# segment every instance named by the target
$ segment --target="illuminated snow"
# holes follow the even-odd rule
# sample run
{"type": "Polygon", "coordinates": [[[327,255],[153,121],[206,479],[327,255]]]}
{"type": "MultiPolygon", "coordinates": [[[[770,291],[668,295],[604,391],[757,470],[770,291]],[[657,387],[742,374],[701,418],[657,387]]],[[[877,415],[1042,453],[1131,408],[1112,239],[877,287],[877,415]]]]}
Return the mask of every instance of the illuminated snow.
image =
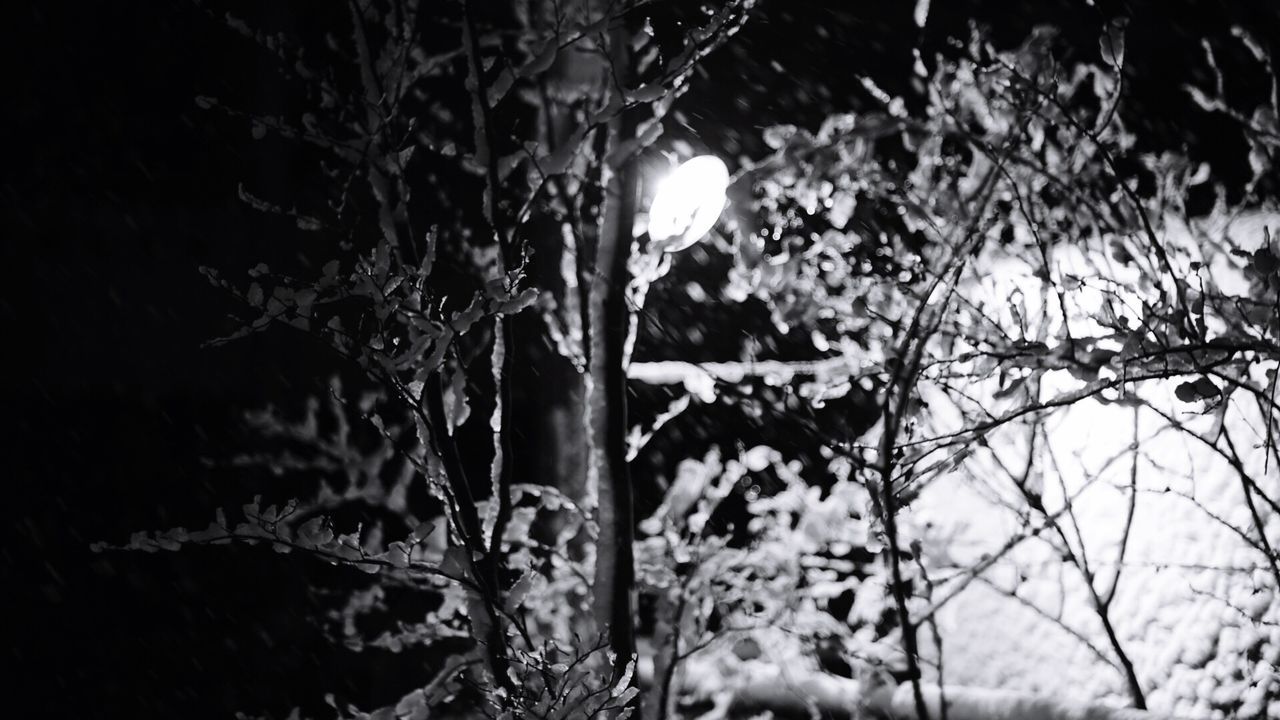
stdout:
{"type": "MultiPolygon", "coordinates": [[[[1211,719],[1242,702],[1237,717],[1279,717],[1280,659],[1280,604],[1266,559],[1223,522],[1254,534],[1238,474],[1226,461],[1167,425],[1154,411],[1142,409],[1138,417],[1140,452],[1137,469],[1139,496],[1118,589],[1110,613],[1153,709],[1211,719]]],[[[1056,624],[984,583],[973,583],[939,614],[946,645],[947,683],[1128,701],[1122,675],[1056,624]]],[[[1086,400],[1053,415],[1044,428],[1056,462],[1051,470],[1043,446],[1038,456],[1044,506],[1052,513],[1070,496],[1099,591],[1107,590],[1128,508],[1135,410],[1132,406],[1086,400]]],[[[947,539],[947,554],[957,567],[998,549],[1023,526],[1013,508],[1026,505],[994,459],[1021,470],[1029,448],[1026,428],[1009,426],[986,438],[994,451],[976,448],[967,473],[954,472],[932,483],[912,508],[916,523],[931,522],[947,539]]],[[[1017,585],[1019,597],[1054,615],[1107,654],[1111,651],[1082,579],[1069,567],[1058,577],[1061,560],[1044,542],[1025,541],[985,575],[999,586],[1012,589],[1021,571],[1028,578],[1017,585]]],[[[1053,277],[1082,279],[1069,298],[1081,317],[1067,319],[1073,336],[1097,336],[1113,332],[1087,320],[1106,293],[1137,309],[1160,288],[1140,288],[1126,270],[1070,249],[1054,256],[1053,277]]],[[[1052,347],[1064,321],[1052,295],[1045,295],[1029,266],[1014,260],[975,280],[971,291],[1003,325],[1021,314],[1044,324],[1039,337],[1052,347]]],[[[1252,404],[1232,403],[1225,421],[1249,474],[1273,496],[1280,494],[1280,470],[1274,461],[1266,467],[1256,432],[1263,422],[1252,404]]],[[[1160,237],[1179,250],[1175,260],[1185,267],[1193,260],[1208,264],[1224,293],[1243,293],[1247,286],[1237,257],[1203,255],[1188,227],[1168,220],[1160,237]]],[[[1129,389],[1190,428],[1207,433],[1215,419],[1173,396],[1176,379],[1133,386],[1129,389]]],[[[1276,215],[1259,213],[1195,230],[1232,238],[1240,248],[1252,249],[1263,224],[1277,225],[1276,215]]],[[[920,388],[932,411],[935,433],[956,430],[963,418],[939,389],[920,388]]],[[[1083,387],[1085,382],[1061,370],[1044,373],[1041,398],[1083,387]]],[[[991,378],[971,386],[997,414],[1015,403],[990,397],[999,382],[991,378]]],[[[1280,519],[1266,515],[1266,534],[1273,544],[1280,540],[1280,519]]],[[[1262,368],[1255,368],[1254,382],[1265,384],[1262,368]]]]}

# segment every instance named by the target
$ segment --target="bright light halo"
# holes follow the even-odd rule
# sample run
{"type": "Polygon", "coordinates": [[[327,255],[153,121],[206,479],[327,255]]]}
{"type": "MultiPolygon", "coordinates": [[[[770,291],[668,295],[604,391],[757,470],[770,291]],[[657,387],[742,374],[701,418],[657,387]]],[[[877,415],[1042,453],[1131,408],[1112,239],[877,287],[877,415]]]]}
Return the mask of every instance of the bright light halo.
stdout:
{"type": "Polygon", "coordinates": [[[659,182],[649,210],[648,232],[651,241],[665,252],[677,252],[694,244],[710,231],[724,208],[730,177],[725,163],[713,155],[701,155],[684,162],[659,182]]]}

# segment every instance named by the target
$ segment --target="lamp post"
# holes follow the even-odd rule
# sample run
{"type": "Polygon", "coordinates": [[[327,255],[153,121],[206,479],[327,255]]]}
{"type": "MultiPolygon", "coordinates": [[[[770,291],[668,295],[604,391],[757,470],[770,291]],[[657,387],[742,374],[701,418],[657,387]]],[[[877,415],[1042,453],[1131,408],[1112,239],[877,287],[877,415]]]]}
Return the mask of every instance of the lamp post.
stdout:
{"type": "MultiPolygon", "coordinates": [[[[606,269],[592,289],[588,332],[590,351],[588,355],[590,455],[588,477],[597,489],[597,514],[599,529],[594,585],[594,613],[598,623],[609,628],[611,650],[615,653],[614,680],[620,679],[630,657],[636,652],[634,629],[633,491],[626,457],[628,431],[626,375],[636,327],[636,316],[650,283],[669,268],[670,254],[690,247],[710,231],[724,208],[730,174],[722,161],[712,156],[698,156],[685,162],[659,181],[648,212],[649,226],[647,238],[633,234],[639,196],[634,163],[612,178],[606,201],[604,230],[598,247],[597,268],[606,269]]],[[[618,135],[627,136],[632,132],[623,128],[618,135]]]]}
{"type": "MultiPolygon", "coordinates": [[[[725,207],[730,176],[725,163],[713,155],[700,155],[689,159],[658,180],[648,211],[647,245],[643,236],[636,238],[635,256],[630,258],[627,282],[630,301],[626,310],[626,334],[619,369],[626,375],[636,331],[636,315],[642,306],[650,284],[669,270],[672,254],[687,249],[705,237],[712,229],[725,207]]],[[[645,701],[665,705],[669,703],[672,654],[658,650],[643,671],[656,681],[652,683],[651,697],[645,701]]],[[[660,598],[658,614],[659,630],[670,630],[670,600],[660,598]]],[[[657,716],[665,716],[668,707],[657,710],[657,716]]]]}

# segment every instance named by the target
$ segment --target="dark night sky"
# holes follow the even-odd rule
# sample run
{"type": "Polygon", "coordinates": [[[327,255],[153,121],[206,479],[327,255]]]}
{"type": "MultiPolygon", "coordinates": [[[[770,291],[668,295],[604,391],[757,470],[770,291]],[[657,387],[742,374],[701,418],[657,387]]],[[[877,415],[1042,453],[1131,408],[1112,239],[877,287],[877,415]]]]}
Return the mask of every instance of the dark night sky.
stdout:
{"type": "MultiPolygon", "coordinates": [[[[376,664],[342,665],[321,649],[307,622],[306,571],[280,557],[222,550],[159,556],[89,554],[88,542],[124,539],[131,530],[208,522],[208,507],[245,497],[241,481],[200,461],[236,447],[239,412],[285,394],[303,391],[323,375],[286,344],[254,339],[226,349],[202,349],[199,343],[223,330],[224,302],[196,271],[200,264],[235,270],[281,250],[266,227],[235,201],[236,181],[256,176],[286,188],[293,171],[277,156],[257,154],[246,130],[210,118],[193,103],[195,94],[230,96],[252,104],[277,90],[259,57],[188,3],[128,3],[89,0],[11,11],[10,26],[22,39],[6,47],[11,89],[4,109],[9,147],[0,182],[2,217],[0,317],[10,369],[2,376],[5,538],[0,547],[0,584],[6,596],[4,647],[7,715],[26,705],[33,717],[229,717],[234,711],[275,710],[352,686],[377,694],[376,664]]],[[[721,53],[684,102],[689,124],[714,146],[730,138],[751,149],[760,126],[785,121],[814,127],[828,110],[852,110],[862,98],[849,75],[874,66],[890,89],[910,70],[911,2],[764,1],[764,17],[737,38],[742,54],[721,53]]],[[[1238,171],[1243,149],[1215,144],[1220,134],[1180,95],[1179,82],[1209,82],[1198,45],[1201,32],[1226,45],[1231,22],[1246,24],[1260,37],[1280,38],[1276,10],[1263,15],[1258,2],[1133,2],[1130,45],[1137,118],[1158,145],[1183,145],[1227,176],[1238,171]]],[[[1056,22],[1092,53],[1099,16],[1079,1],[1033,2],[1013,13],[1010,3],[935,0],[927,43],[938,43],[973,12],[1013,40],[1037,22],[1056,22]]]]}

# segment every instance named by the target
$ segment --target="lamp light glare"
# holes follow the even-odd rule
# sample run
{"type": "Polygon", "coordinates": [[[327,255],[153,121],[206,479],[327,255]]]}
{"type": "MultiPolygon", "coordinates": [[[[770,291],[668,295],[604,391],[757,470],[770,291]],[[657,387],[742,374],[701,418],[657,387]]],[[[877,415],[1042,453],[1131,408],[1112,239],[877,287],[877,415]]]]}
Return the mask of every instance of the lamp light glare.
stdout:
{"type": "Polygon", "coordinates": [[[687,248],[705,236],[715,224],[725,205],[730,178],[726,165],[718,157],[703,154],[684,162],[659,182],[649,212],[648,231],[651,241],[666,252],[675,252],[687,248]]]}

